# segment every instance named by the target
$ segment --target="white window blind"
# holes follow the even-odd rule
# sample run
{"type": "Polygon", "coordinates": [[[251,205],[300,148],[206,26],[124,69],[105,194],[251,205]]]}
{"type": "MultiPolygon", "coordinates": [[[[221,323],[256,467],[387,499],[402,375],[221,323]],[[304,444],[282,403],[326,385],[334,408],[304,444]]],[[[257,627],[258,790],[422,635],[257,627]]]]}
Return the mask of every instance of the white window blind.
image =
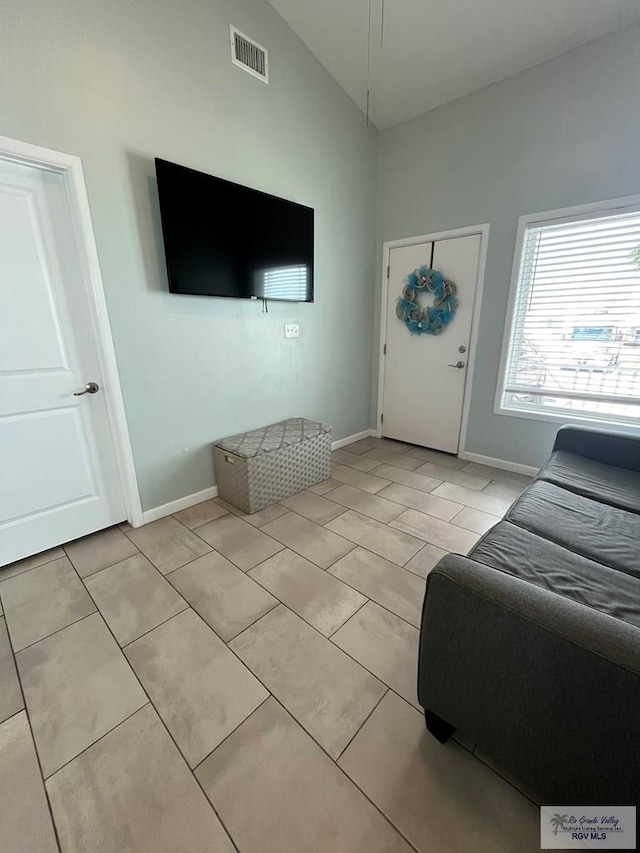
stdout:
{"type": "Polygon", "coordinates": [[[539,414],[564,412],[595,419],[620,420],[640,417],[640,209],[619,208],[557,220],[528,222],[524,230],[519,273],[502,385],[502,409],[534,411],[539,414]]]}

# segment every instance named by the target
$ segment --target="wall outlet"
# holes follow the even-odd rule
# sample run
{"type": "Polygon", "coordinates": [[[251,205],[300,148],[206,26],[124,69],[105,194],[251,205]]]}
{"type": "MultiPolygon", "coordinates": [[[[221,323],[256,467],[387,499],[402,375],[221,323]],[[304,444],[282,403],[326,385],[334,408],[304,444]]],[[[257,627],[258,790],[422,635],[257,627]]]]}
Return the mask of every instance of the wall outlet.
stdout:
{"type": "Polygon", "coordinates": [[[299,338],[300,332],[298,323],[289,322],[284,324],[284,334],[285,338],[299,338]]]}

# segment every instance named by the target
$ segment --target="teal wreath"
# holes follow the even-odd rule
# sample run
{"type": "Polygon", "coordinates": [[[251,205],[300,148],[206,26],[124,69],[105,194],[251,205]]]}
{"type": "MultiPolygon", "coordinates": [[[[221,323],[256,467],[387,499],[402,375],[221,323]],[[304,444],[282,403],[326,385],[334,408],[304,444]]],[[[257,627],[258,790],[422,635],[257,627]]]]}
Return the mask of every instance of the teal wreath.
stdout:
{"type": "Polygon", "coordinates": [[[401,297],[397,300],[396,316],[403,321],[412,334],[440,334],[452,320],[458,306],[456,295],[456,285],[443,277],[441,273],[422,265],[406,277],[401,297]],[[417,297],[423,292],[434,293],[433,305],[422,309],[417,297]]]}

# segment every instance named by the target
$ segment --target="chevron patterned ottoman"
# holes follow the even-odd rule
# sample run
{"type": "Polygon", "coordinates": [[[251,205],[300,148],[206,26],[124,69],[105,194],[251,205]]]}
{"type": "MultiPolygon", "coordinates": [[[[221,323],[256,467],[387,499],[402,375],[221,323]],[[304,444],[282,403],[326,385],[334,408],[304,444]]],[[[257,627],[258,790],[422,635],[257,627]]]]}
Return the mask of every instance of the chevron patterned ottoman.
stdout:
{"type": "Polygon", "coordinates": [[[250,514],[323,480],[330,476],[331,426],[301,418],[292,418],[259,429],[222,439],[214,445],[215,470],[219,497],[250,514]]]}

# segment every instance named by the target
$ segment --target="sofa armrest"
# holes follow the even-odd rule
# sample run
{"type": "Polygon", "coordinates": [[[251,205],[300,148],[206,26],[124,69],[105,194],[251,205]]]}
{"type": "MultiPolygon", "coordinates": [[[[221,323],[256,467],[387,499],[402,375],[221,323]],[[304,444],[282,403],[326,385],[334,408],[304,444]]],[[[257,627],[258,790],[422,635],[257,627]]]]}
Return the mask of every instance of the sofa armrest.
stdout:
{"type": "Polygon", "coordinates": [[[637,804],[640,800],[640,766],[628,756],[640,754],[640,629],[520,579],[453,554],[443,559],[428,577],[422,620],[418,689],[421,705],[454,727],[539,803],[637,804]]]}
{"type": "Polygon", "coordinates": [[[640,437],[614,431],[597,430],[584,427],[566,425],[560,428],[556,436],[553,450],[566,450],[593,459],[599,462],[640,472],[640,437]]]}

